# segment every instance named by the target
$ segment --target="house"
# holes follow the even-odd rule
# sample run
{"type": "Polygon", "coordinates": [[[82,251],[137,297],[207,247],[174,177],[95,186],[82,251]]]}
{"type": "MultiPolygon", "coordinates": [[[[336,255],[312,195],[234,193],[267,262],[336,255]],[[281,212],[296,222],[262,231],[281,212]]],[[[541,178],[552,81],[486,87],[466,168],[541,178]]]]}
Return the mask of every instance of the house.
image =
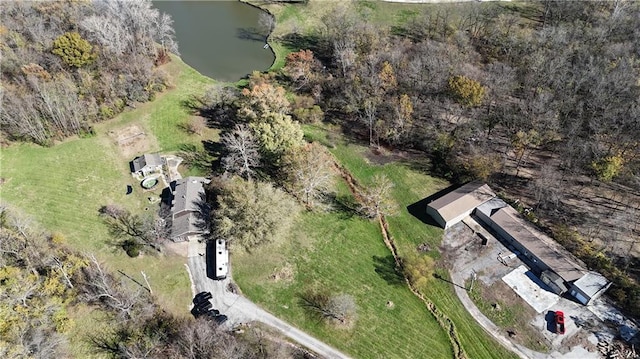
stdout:
{"type": "Polygon", "coordinates": [[[208,208],[205,197],[205,192],[203,184],[211,182],[203,177],[187,177],[175,181],[175,187],[173,191],[173,196],[171,212],[172,214],[172,224],[171,239],[174,241],[183,241],[188,240],[190,236],[199,235],[209,233],[208,226],[208,218],[206,218],[208,212],[208,208]]]}
{"type": "Polygon", "coordinates": [[[130,163],[131,170],[132,174],[138,174],[144,177],[148,176],[150,174],[160,172],[162,171],[163,161],[159,154],[144,154],[136,158],[130,163]]]}
{"type": "Polygon", "coordinates": [[[459,222],[474,211],[476,207],[497,196],[489,186],[479,181],[475,181],[466,184],[443,196],[429,203],[427,207],[427,213],[441,226],[446,229],[459,222]]]}
{"type": "Polygon", "coordinates": [[[226,240],[218,239],[215,241],[216,247],[215,246],[216,253],[214,257],[215,259],[214,267],[215,265],[215,272],[214,270],[216,280],[225,279],[228,273],[229,253],[226,244],[226,240]]]}

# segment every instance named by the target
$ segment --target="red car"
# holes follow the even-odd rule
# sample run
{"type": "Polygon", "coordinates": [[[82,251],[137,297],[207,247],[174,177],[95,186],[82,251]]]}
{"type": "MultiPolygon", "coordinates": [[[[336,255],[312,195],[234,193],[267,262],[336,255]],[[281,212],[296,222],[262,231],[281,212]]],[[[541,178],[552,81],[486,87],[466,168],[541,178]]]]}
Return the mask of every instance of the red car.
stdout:
{"type": "Polygon", "coordinates": [[[556,333],[559,334],[565,334],[565,330],[564,313],[561,311],[556,311],[555,313],[556,333]]]}

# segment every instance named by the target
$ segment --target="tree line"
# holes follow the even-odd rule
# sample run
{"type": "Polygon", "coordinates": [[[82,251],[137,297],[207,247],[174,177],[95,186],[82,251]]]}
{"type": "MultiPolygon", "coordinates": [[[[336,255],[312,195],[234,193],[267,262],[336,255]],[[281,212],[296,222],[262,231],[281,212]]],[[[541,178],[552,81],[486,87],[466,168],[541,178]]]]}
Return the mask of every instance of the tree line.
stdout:
{"type": "Polygon", "coordinates": [[[3,2],[0,6],[2,57],[0,61],[2,88],[2,109],[0,116],[3,138],[22,140],[43,144],[72,135],[91,134],[91,122],[111,118],[135,103],[152,100],[155,94],[168,86],[167,75],[156,67],[169,60],[169,52],[178,53],[171,17],[153,8],[150,1],[108,1],[96,0],[89,2],[57,1],[37,2],[3,2]]]}

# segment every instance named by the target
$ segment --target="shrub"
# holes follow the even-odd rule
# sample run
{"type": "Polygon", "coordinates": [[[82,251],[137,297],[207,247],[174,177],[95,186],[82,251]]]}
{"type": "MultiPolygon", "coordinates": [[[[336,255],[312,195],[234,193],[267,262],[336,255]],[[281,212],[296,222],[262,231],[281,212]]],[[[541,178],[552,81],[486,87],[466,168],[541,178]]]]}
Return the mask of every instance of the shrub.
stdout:
{"type": "Polygon", "coordinates": [[[481,104],[485,95],[485,88],[477,81],[460,75],[458,76],[453,76],[449,78],[449,88],[453,95],[457,100],[460,103],[465,106],[474,107],[481,104]]]}
{"type": "Polygon", "coordinates": [[[123,242],[122,246],[125,251],[129,257],[135,258],[135,257],[139,256],[142,245],[135,241],[136,240],[128,239],[123,242]]]}
{"type": "Polygon", "coordinates": [[[96,59],[96,55],[91,44],[80,36],[80,34],[76,32],[67,32],[54,40],[52,53],[60,56],[65,63],[70,66],[79,68],[93,63],[96,59]]]}

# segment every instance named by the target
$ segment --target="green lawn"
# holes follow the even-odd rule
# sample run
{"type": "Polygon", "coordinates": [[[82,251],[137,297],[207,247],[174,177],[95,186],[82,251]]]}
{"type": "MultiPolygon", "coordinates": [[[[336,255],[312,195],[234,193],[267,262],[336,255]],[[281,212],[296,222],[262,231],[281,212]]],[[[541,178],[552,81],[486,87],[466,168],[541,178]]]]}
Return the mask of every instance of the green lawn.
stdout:
{"type": "MultiPolygon", "coordinates": [[[[310,332],[325,341],[358,358],[451,358],[452,354],[449,339],[425,307],[394,274],[391,253],[383,243],[378,224],[364,220],[345,211],[338,211],[330,213],[305,213],[286,243],[262,248],[251,254],[241,252],[233,254],[234,276],[246,295],[278,316],[310,332]],[[359,308],[357,326],[349,331],[334,329],[307,317],[299,302],[297,295],[315,286],[327,287],[336,292],[343,292],[355,296],[359,308]],[[295,268],[295,279],[289,283],[275,281],[269,277],[287,264],[295,268]],[[390,311],[385,305],[388,300],[396,305],[390,311]]],[[[352,174],[361,184],[368,183],[375,174],[383,173],[394,182],[393,196],[397,205],[397,214],[388,218],[391,233],[402,256],[415,249],[418,244],[428,242],[433,250],[429,254],[438,259],[437,249],[442,235],[442,229],[425,224],[408,212],[406,207],[447,186],[447,182],[430,177],[412,169],[409,163],[391,162],[384,165],[374,165],[367,159],[368,147],[345,143],[336,133],[326,131],[320,126],[304,126],[305,136],[329,146],[332,153],[352,174]]],[[[465,351],[470,358],[511,358],[515,357],[490,338],[467,312],[457,298],[450,283],[433,279],[424,294],[447,316],[453,320],[465,351]]],[[[338,197],[351,197],[343,181],[338,187],[338,197]]]]}
{"type": "MultiPolygon", "coordinates": [[[[367,183],[374,174],[383,174],[390,178],[395,185],[393,195],[399,209],[398,214],[386,217],[389,223],[390,233],[394,239],[399,251],[399,256],[403,256],[410,252],[415,251],[416,246],[421,243],[429,243],[432,249],[430,255],[438,259],[437,249],[441,240],[442,229],[425,224],[409,213],[406,207],[446,187],[448,183],[412,170],[408,164],[394,162],[383,165],[371,165],[365,158],[364,154],[370,152],[366,147],[350,144],[339,144],[332,152],[345,167],[362,183],[367,183]]],[[[447,282],[433,279],[424,294],[446,315],[455,323],[460,338],[464,349],[470,358],[506,358],[516,357],[503,348],[488,335],[483,330],[468,313],[457,298],[451,285],[447,282]]]]}
{"type": "MultiPolygon", "coordinates": [[[[148,204],[147,197],[159,195],[159,191],[143,193],[140,186],[130,175],[128,162],[132,159],[124,157],[108,132],[133,124],[138,125],[148,135],[150,151],[172,152],[178,150],[182,144],[191,144],[202,149],[202,139],[217,140],[217,131],[209,130],[202,137],[189,135],[178,127],[193,115],[182,105],[191,95],[202,94],[205,87],[213,81],[200,75],[175,57],[164,69],[171,74],[174,88],[162,94],[153,102],[138,105],[136,109],[127,111],[114,119],[95,126],[96,135],[89,138],[71,138],[51,147],[43,147],[31,144],[15,144],[2,149],[0,153],[0,176],[6,181],[2,185],[1,200],[29,216],[46,231],[60,233],[65,237],[68,245],[81,252],[94,254],[101,260],[117,275],[116,270],[120,270],[137,279],[142,280],[140,271],[145,271],[160,304],[175,314],[187,315],[190,302],[190,282],[184,266],[186,259],[172,254],[146,255],[131,259],[121,249],[110,244],[112,240],[98,215],[98,209],[103,205],[113,203],[120,204],[139,214],[156,210],[158,205],[148,204]],[[127,185],[133,185],[134,193],[130,195],[125,194],[127,185]]],[[[73,350],[80,358],[89,355],[79,343],[73,350]]],[[[77,328],[79,334],[86,332],[87,326],[77,328]]]]}
{"type": "Polygon", "coordinates": [[[253,254],[233,253],[234,278],[248,297],[276,315],[357,358],[450,358],[452,354],[446,335],[419,299],[413,296],[404,285],[393,283],[393,261],[381,238],[378,224],[355,217],[346,218],[344,213],[305,213],[285,245],[264,247],[253,254]],[[324,286],[335,292],[349,294],[355,298],[358,308],[356,326],[349,330],[330,327],[308,317],[300,304],[298,296],[307,290],[324,286]],[[290,283],[276,282],[269,276],[284,266],[287,262],[295,268],[295,281],[290,283]],[[395,305],[390,309],[385,305],[389,300],[395,305]]]}

